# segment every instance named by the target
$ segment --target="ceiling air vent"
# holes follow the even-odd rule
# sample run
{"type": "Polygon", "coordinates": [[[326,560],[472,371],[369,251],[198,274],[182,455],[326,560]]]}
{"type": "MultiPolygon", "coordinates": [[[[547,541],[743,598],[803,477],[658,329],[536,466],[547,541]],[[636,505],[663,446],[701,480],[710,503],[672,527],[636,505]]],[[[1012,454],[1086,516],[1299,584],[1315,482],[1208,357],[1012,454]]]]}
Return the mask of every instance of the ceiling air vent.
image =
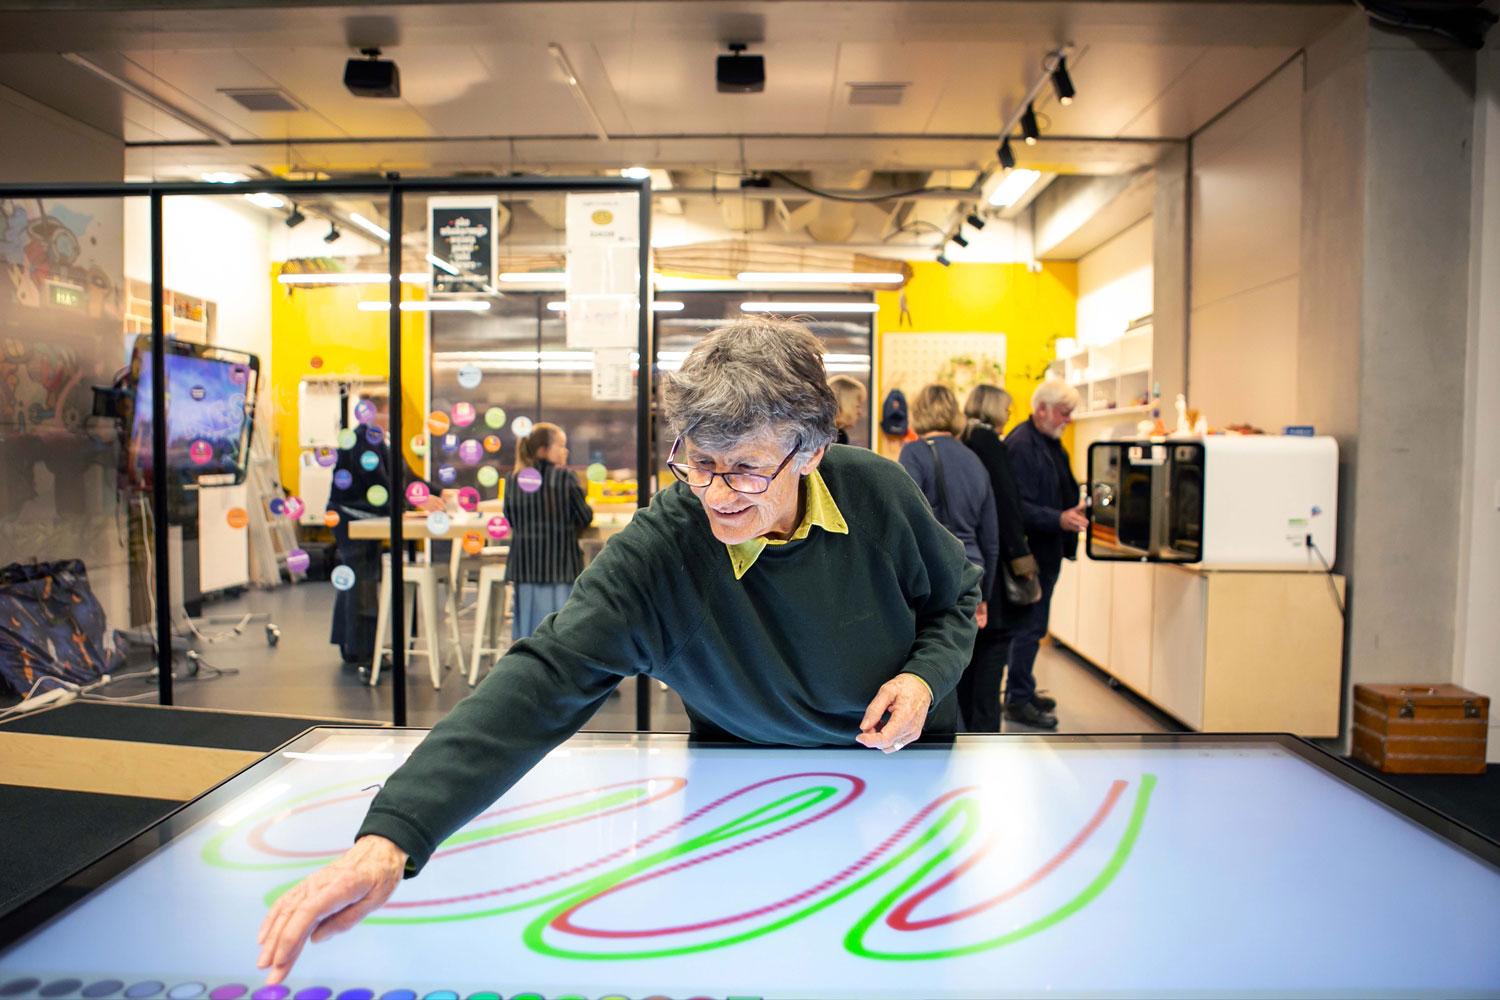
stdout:
{"type": "Polygon", "coordinates": [[[305,110],[303,106],[292,98],[285,92],[277,88],[224,88],[217,92],[229,97],[248,110],[255,112],[288,112],[305,110]]]}
{"type": "Polygon", "coordinates": [[[849,83],[849,105],[897,106],[903,102],[905,90],[910,84],[905,82],[866,82],[862,83],[849,83]]]}

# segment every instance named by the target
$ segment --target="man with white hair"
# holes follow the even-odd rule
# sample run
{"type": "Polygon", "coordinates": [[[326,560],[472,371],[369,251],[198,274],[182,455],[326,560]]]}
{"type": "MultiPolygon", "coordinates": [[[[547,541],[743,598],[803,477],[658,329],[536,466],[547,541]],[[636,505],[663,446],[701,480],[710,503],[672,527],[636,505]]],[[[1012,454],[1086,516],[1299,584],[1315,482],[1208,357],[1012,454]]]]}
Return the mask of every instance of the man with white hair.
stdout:
{"type": "Polygon", "coordinates": [[[1088,526],[1068,454],[1059,440],[1080,400],[1076,389],[1061,379],[1048,379],[1038,386],[1032,396],[1030,417],[1005,438],[1017,484],[1028,545],[1038,563],[1043,599],[1024,608],[1012,628],[1004,709],[1006,718],[1037,728],[1052,729],[1057,726],[1055,699],[1037,694],[1033,670],[1040,640],[1047,633],[1051,599],[1063,558],[1076,559],[1078,534],[1088,526]]]}

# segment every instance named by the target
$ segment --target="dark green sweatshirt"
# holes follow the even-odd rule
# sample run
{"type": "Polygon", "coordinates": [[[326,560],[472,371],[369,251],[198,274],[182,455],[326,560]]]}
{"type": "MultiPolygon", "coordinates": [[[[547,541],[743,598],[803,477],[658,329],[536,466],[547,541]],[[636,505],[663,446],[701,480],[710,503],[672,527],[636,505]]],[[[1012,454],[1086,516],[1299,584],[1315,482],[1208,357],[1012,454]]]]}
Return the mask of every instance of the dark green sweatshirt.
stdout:
{"type": "Polygon", "coordinates": [[[477,689],[442,720],[376,796],[359,833],[386,836],[410,855],[409,874],[418,871],[447,836],[490,805],[553,748],[583,726],[622,678],[642,673],[666,682],[681,696],[698,736],[792,746],[853,745],[863,714],[881,685],[902,671],[919,675],[936,698],[926,722],[927,732],[952,732],[957,725],[953,690],[971,655],[981,572],[965,556],[962,545],[937,522],[915,484],[900,466],[860,448],[830,446],[819,471],[850,529],[848,536],[815,529],[803,540],[767,547],[742,579],[735,580],[726,547],[714,538],[697,497],[681,482],[658,494],[581,574],[564,609],[509,649],[477,689]]]}

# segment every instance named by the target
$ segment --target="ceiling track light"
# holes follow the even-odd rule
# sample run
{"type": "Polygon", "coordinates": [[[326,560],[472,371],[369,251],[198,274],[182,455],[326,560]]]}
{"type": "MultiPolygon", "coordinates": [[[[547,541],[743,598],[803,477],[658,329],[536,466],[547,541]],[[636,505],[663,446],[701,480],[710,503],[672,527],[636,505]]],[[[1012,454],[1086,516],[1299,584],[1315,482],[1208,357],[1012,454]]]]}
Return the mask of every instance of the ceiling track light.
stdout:
{"type": "Polygon", "coordinates": [[[939,253],[936,257],[936,262],[945,268],[950,267],[951,262],[943,253],[939,253]]]}
{"type": "Polygon", "coordinates": [[[1051,79],[1057,99],[1060,105],[1067,106],[1071,104],[1075,96],[1075,90],[1066,66],[1066,56],[1060,54],[1057,58],[1057,63],[1051,73],[1051,79]]]}
{"type": "Polygon", "coordinates": [[[1036,145],[1040,134],[1036,117],[1032,103],[1028,102],[1026,109],[1020,119],[1020,125],[1025,143],[1029,145],[1036,145]]]}
{"type": "Polygon", "coordinates": [[[950,241],[961,248],[967,247],[969,244],[969,240],[960,232],[955,232],[950,241]]]}
{"type": "Polygon", "coordinates": [[[335,223],[330,222],[330,228],[328,233],[323,237],[323,241],[328,244],[332,244],[341,238],[342,234],[335,223]]]}
{"type": "Polygon", "coordinates": [[[294,228],[306,220],[306,215],[300,211],[297,206],[293,203],[291,211],[283,221],[287,228],[294,228]]]}
{"type": "Polygon", "coordinates": [[[977,230],[981,230],[986,226],[986,221],[976,213],[969,213],[965,220],[968,224],[977,230]]]}
{"type": "Polygon", "coordinates": [[[605,125],[581,84],[573,67],[565,51],[561,45],[555,42],[548,45],[548,50],[561,71],[575,98],[594,126],[597,137],[602,141],[609,141],[610,137],[605,125]]]}
{"type": "Polygon", "coordinates": [[[1000,164],[1003,169],[1013,169],[1016,165],[1016,158],[1008,138],[1002,140],[997,152],[998,157],[1000,164]]]}

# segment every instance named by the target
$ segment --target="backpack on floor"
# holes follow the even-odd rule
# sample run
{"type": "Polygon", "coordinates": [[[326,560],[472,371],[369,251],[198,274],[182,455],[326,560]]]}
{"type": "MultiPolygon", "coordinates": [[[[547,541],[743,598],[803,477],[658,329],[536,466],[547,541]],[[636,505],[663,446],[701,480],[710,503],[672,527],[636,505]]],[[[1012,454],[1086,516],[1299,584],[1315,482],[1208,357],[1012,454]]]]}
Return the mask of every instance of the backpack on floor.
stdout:
{"type": "Polygon", "coordinates": [[[125,665],[124,637],[108,627],[103,609],[90,587],[83,562],[78,559],[47,563],[11,564],[0,570],[0,688],[24,696],[41,676],[55,676],[81,685],[97,680],[104,673],[118,672],[125,665]]]}

